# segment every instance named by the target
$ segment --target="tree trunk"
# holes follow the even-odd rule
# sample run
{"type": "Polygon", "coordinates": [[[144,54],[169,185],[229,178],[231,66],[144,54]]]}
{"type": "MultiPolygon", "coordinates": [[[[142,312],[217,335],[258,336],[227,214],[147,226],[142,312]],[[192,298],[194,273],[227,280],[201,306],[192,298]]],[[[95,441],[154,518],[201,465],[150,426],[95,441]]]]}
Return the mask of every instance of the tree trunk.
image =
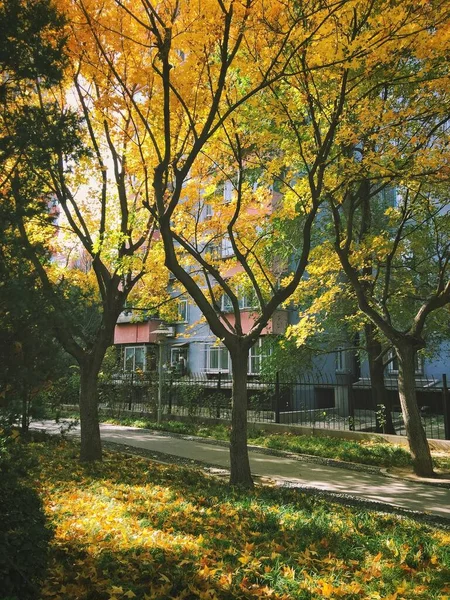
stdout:
{"type": "Polygon", "coordinates": [[[102,452],[100,434],[98,408],[98,376],[100,368],[87,359],[80,367],[80,418],[81,442],[80,461],[91,462],[97,460],[102,460],[102,452]]]}
{"type": "Polygon", "coordinates": [[[232,365],[232,374],[233,378],[232,391],[232,410],[230,444],[230,484],[248,488],[253,488],[253,482],[251,474],[248,451],[247,440],[247,378],[248,356],[249,350],[241,347],[238,343],[236,348],[230,350],[232,365]]]}
{"type": "Polygon", "coordinates": [[[392,419],[392,404],[384,380],[384,364],[382,354],[382,345],[376,337],[376,327],[371,323],[367,323],[365,327],[366,347],[368,355],[368,360],[371,384],[371,390],[373,405],[375,411],[377,415],[377,432],[381,432],[394,435],[396,434],[392,419]],[[384,414],[380,419],[379,413],[384,406],[384,414]]]}
{"type": "Polygon", "coordinates": [[[22,400],[21,429],[22,433],[26,434],[29,429],[29,397],[28,386],[24,384],[22,391],[22,400]]]}
{"type": "Polygon", "coordinates": [[[415,384],[415,349],[409,344],[403,344],[396,347],[399,366],[398,384],[399,390],[399,395],[408,441],[413,460],[413,465],[415,473],[420,476],[427,477],[435,477],[433,469],[430,451],[423,426],[417,402],[415,384]]]}

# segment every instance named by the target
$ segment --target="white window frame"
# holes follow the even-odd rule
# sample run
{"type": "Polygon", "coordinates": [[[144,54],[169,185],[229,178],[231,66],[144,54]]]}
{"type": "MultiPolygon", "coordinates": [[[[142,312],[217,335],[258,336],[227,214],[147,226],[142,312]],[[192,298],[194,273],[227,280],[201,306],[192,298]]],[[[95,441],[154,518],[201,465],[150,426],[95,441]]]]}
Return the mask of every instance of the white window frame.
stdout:
{"type": "MultiPolygon", "coordinates": [[[[394,375],[398,375],[399,371],[398,364],[398,360],[395,351],[391,350],[388,354],[389,364],[388,362],[387,369],[388,373],[394,375]]],[[[415,375],[423,375],[424,371],[424,362],[423,358],[420,354],[416,352],[415,357],[415,375]]]]}
{"type": "Polygon", "coordinates": [[[223,202],[227,204],[231,202],[233,198],[234,185],[232,181],[228,179],[224,181],[223,188],[223,202]]]}
{"type": "Polygon", "coordinates": [[[204,210],[205,220],[210,219],[212,218],[214,213],[212,205],[208,203],[205,203],[204,208],[204,210]]]}
{"type": "Polygon", "coordinates": [[[226,258],[230,257],[234,255],[234,250],[230,239],[229,236],[224,236],[221,241],[220,250],[221,248],[221,256],[222,258],[226,258]]]}
{"type": "Polygon", "coordinates": [[[177,322],[180,323],[187,323],[188,321],[188,300],[186,299],[182,299],[178,301],[177,308],[178,315],[177,322]]]}
{"type": "MultiPolygon", "coordinates": [[[[238,299],[238,305],[240,310],[253,310],[257,308],[257,304],[256,295],[252,292],[248,293],[244,292],[240,292],[238,289],[237,293],[238,299]]],[[[225,294],[223,294],[221,300],[221,308],[223,312],[233,312],[233,306],[229,297],[225,294]]]]}
{"type": "Polygon", "coordinates": [[[220,372],[224,373],[228,373],[230,370],[230,365],[231,359],[228,351],[226,347],[222,345],[214,345],[208,346],[207,351],[207,372],[216,373],[220,372]],[[211,362],[212,355],[217,354],[217,366],[211,366],[211,362]]]}
{"type": "Polygon", "coordinates": [[[124,346],[124,372],[135,372],[139,369],[145,372],[146,368],[146,345],[136,345],[132,346],[124,346]],[[136,350],[143,350],[143,360],[142,367],[136,367],[136,350]],[[132,364],[132,369],[127,368],[127,354],[129,354],[129,351],[133,351],[132,364]]]}
{"type": "Polygon", "coordinates": [[[171,348],[171,356],[170,363],[172,367],[176,365],[179,361],[180,356],[182,356],[183,357],[185,361],[185,365],[187,365],[188,355],[188,346],[186,345],[184,346],[176,346],[171,348]]]}
{"type": "Polygon", "coordinates": [[[260,337],[254,345],[250,348],[248,360],[248,368],[247,370],[249,375],[259,375],[261,372],[261,365],[263,360],[268,357],[271,353],[271,348],[263,348],[265,341],[266,341],[264,337],[260,337]],[[258,365],[256,369],[252,368],[254,362],[257,362],[258,365]]]}
{"type": "Polygon", "coordinates": [[[239,307],[241,310],[250,309],[255,309],[257,301],[256,296],[254,292],[250,291],[251,292],[244,292],[239,294],[238,297],[239,307]]]}
{"type": "Polygon", "coordinates": [[[221,298],[221,309],[223,313],[233,312],[233,306],[231,300],[227,294],[223,294],[221,298]]]}

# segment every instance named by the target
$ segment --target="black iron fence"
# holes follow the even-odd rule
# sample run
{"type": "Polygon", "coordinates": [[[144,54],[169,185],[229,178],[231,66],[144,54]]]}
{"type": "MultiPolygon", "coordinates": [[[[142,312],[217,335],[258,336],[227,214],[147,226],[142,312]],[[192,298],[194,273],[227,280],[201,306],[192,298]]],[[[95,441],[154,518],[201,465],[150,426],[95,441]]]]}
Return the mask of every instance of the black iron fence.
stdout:
{"type": "MultiPolygon", "coordinates": [[[[248,421],[258,423],[276,423],[325,429],[334,429],[373,432],[392,432],[404,436],[405,430],[399,401],[397,380],[393,378],[385,381],[385,402],[374,406],[369,380],[350,381],[348,377],[329,378],[316,375],[297,381],[284,381],[277,377],[271,382],[249,377],[247,388],[248,394],[248,421]]],[[[138,412],[155,416],[160,402],[162,418],[223,419],[228,420],[231,416],[232,382],[227,373],[201,374],[178,377],[173,374],[164,374],[162,381],[162,391],[160,401],[158,394],[159,384],[158,373],[147,373],[122,375],[101,384],[100,392],[101,406],[119,413],[138,412]]],[[[450,439],[450,401],[445,374],[440,380],[420,377],[416,381],[417,400],[427,436],[432,439],[450,439]]]]}

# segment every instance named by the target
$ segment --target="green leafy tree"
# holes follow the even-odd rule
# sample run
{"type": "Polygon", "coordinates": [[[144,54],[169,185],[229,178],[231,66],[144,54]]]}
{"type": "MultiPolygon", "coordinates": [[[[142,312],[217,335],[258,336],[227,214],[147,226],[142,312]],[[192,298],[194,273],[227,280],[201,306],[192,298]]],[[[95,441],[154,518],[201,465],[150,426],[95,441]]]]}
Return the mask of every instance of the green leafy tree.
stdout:
{"type": "MultiPolygon", "coordinates": [[[[94,460],[102,458],[99,434],[97,380],[104,354],[111,342],[116,321],[130,292],[147,271],[152,271],[152,298],[164,292],[165,279],[159,256],[149,257],[153,245],[154,219],[141,209],[146,195],[137,186],[133,170],[132,143],[134,132],[130,118],[118,108],[101,105],[94,72],[87,67],[80,77],[83,56],[70,66],[67,57],[65,19],[58,16],[52,4],[44,3],[51,11],[51,26],[42,29],[43,49],[48,40],[50,56],[58,59],[53,72],[45,61],[41,61],[51,73],[46,77],[33,68],[25,69],[13,59],[4,67],[4,81],[17,80],[10,90],[2,112],[1,162],[4,175],[1,200],[13,216],[25,255],[32,265],[49,311],[52,330],[64,349],[75,358],[80,367],[81,459],[94,460]],[[119,117],[113,125],[112,113],[119,117]],[[66,80],[62,81],[63,67],[66,80]]],[[[14,3],[19,17],[25,24],[23,31],[35,26],[25,3],[14,3]]],[[[32,65],[37,63],[43,52],[29,55],[32,65]]]]}

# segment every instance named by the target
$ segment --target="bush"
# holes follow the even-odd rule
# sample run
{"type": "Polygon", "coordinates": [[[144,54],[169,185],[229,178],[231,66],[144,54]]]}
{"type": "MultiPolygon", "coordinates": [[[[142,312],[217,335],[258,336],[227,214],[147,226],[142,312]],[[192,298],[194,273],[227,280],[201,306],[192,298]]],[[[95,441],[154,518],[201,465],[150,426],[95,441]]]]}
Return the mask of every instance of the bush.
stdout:
{"type": "Polygon", "coordinates": [[[21,479],[34,466],[25,448],[8,429],[3,429],[0,438],[0,580],[2,584],[0,588],[0,600],[32,600],[39,597],[39,585],[44,575],[47,561],[47,548],[52,535],[51,531],[46,525],[46,520],[41,501],[35,491],[21,479]]]}

